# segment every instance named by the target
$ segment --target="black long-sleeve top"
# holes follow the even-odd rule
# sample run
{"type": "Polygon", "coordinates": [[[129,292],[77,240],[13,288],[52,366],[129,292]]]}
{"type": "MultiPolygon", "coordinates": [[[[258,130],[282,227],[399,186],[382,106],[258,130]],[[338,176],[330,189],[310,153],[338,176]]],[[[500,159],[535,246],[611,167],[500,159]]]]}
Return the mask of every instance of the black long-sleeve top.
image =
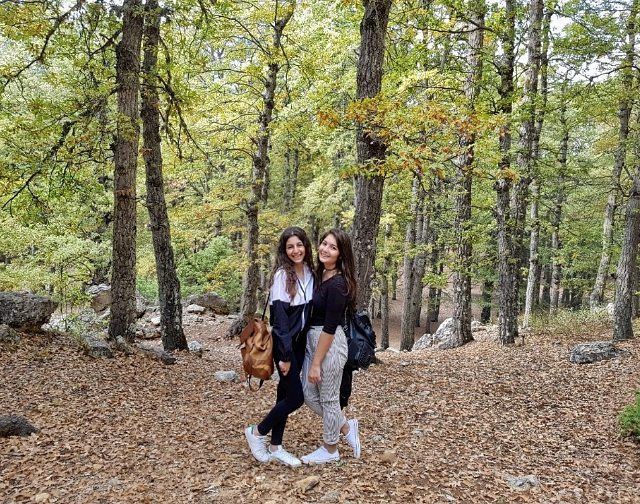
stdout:
{"type": "Polygon", "coordinates": [[[345,279],[341,274],[337,274],[321,283],[314,292],[312,303],[313,307],[310,326],[323,326],[323,332],[334,335],[338,325],[343,324],[348,300],[348,291],[345,279]]]}
{"type": "Polygon", "coordinates": [[[286,288],[286,273],[282,268],[276,271],[270,293],[270,322],[272,326],[272,335],[274,339],[274,359],[289,363],[292,358],[293,341],[298,337],[305,334],[309,324],[314,285],[313,274],[305,264],[304,273],[304,279],[297,282],[296,296],[292,300],[286,288]]]}

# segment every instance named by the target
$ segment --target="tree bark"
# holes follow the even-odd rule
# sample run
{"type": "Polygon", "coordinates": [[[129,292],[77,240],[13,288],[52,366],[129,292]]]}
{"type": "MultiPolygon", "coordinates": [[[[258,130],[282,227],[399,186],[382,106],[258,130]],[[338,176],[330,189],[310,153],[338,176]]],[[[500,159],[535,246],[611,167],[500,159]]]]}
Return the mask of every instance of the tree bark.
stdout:
{"type": "MultiPolygon", "coordinates": [[[[615,300],[614,305],[614,317],[613,338],[616,341],[634,338],[632,323],[633,313],[633,290],[635,271],[637,267],[637,260],[638,246],[640,239],[640,143],[636,142],[634,151],[635,165],[633,183],[626,210],[624,233],[620,257],[617,268],[615,300]]],[[[640,116],[636,124],[640,127],[640,116]]]]}
{"type": "MultiPolygon", "coordinates": [[[[371,295],[376,251],[376,239],[379,227],[384,179],[379,173],[379,166],[385,159],[387,146],[384,140],[363,124],[358,124],[356,130],[357,161],[364,172],[355,176],[355,211],[352,232],[357,285],[356,306],[360,309],[367,309],[371,295]]],[[[376,97],[381,91],[386,31],[392,0],[363,0],[365,11],[360,26],[361,39],[357,69],[357,100],[376,97]]]]}
{"type": "Polygon", "coordinates": [[[560,285],[562,277],[562,262],[560,258],[561,242],[559,233],[562,220],[562,212],[565,199],[565,191],[564,187],[567,168],[567,162],[569,138],[569,132],[566,115],[566,101],[564,97],[565,90],[563,85],[562,93],[563,93],[560,109],[560,122],[562,133],[558,158],[558,170],[556,194],[551,217],[552,236],[551,237],[551,251],[552,261],[550,291],[550,313],[556,312],[559,304],[559,299],[560,285]]]}
{"type": "Polygon", "coordinates": [[[515,50],[515,21],[516,9],[515,0],[507,0],[505,11],[505,29],[500,35],[503,56],[497,63],[500,80],[498,111],[504,119],[499,134],[499,148],[501,156],[498,166],[498,175],[495,185],[497,198],[496,211],[498,259],[497,263],[498,275],[498,316],[499,338],[503,345],[513,343],[518,334],[517,302],[511,282],[517,272],[511,271],[516,268],[514,256],[514,224],[511,214],[510,201],[514,178],[511,172],[512,117],[514,84],[515,50]]]}
{"type": "Polygon", "coordinates": [[[138,120],[139,116],[138,103],[140,68],[140,53],[144,18],[140,0],[125,0],[123,6],[123,17],[122,38],[116,49],[116,76],[118,111],[117,128],[114,150],[114,208],[111,287],[112,297],[111,313],[108,334],[110,339],[115,340],[120,335],[130,342],[135,338],[136,301],[136,173],[138,154],[139,130],[138,120]]]}
{"type": "Polygon", "coordinates": [[[611,247],[613,239],[614,220],[617,203],[621,172],[624,170],[629,132],[629,123],[632,111],[634,98],[634,74],[633,70],[635,58],[635,40],[637,31],[636,18],[638,7],[638,0],[634,0],[626,25],[627,42],[625,52],[625,56],[621,70],[622,76],[622,96],[619,102],[618,117],[619,122],[617,147],[615,152],[613,168],[609,186],[609,192],[604,213],[602,236],[602,250],[594,287],[590,295],[589,302],[592,310],[602,304],[611,258],[611,247]]]}
{"type": "Polygon", "coordinates": [[[188,348],[182,325],[182,311],[179,280],[177,276],[170,234],[170,226],[165,199],[162,167],[163,163],[161,148],[159,102],[157,87],[157,57],[160,35],[160,10],[157,0],[147,0],[145,8],[143,78],[141,115],[143,126],[143,153],[146,171],[147,207],[149,213],[158,282],[162,340],[164,349],[168,351],[188,348]]]}
{"type": "Polygon", "coordinates": [[[259,209],[261,203],[266,203],[268,196],[269,158],[268,153],[270,137],[270,125],[273,119],[273,113],[275,106],[275,95],[278,73],[280,66],[277,60],[277,54],[282,51],[282,34],[293,13],[293,6],[284,7],[282,12],[276,11],[276,20],[273,26],[273,46],[267,54],[269,60],[267,74],[264,80],[265,84],[262,109],[258,121],[258,135],[253,141],[257,150],[253,156],[251,193],[248,198],[246,211],[247,219],[247,238],[245,249],[248,262],[248,266],[243,279],[243,291],[240,310],[242,316],[232,324],[227,334],[228,338],[234,337],[241,331],[246,320],[255,315],[257,308],[257,291],[260,281],[260,268],[257,248],[259,241],[259,227],[258,223],[259,209]]]}
{"type": "MultiPolygon", "coordinates": [[[[453,278],[453,304],[454,338],[458,346],[473,340],[471,329],[472,314],[471,309],[471,274],[472,242],[469,232],[471,217],[472,172],[474,161],[476,136],[472,124],[467,124],[459,133],[459,145],[462,152],[455,161],[454,187],[456,192],[454,206],[455,211],[456,261],[453,278]]],[[[475,112],[475,103],[479,94],[482,75],[482,52],[484,40],[484,17],[486,8],[483,0],[474,0],[470,6],[470,21],[467,28],[469,32],[467,61],[469,65],[465,86],[467,116],[466,121],[470,121],[475,112]]]]}
{"type": "Polygon", "coordinates": [[[418,207],[420,204],[420,193],[421,189],[419,175],[417,173],[413,175],[412,194],[409,220],[407,224],[405,236],[405,249],[403,269],[403,278],[404,290],[400,337],[401,341],[400,346],[400,350],[411,350],[414,342],[414,333],[413,320],[411,317],[411,308],[414,270],[414,260],[416,240],[416,217],[418,213],[418,207]]]}
{"type": "Polygon", "coordinates": [[[482,304],[480,322],[487,325],[491,320],[491,312],[492,302],[493,288],[494,284],[493,280],[486,280],[483,285],[482,294],[482,304]]]}

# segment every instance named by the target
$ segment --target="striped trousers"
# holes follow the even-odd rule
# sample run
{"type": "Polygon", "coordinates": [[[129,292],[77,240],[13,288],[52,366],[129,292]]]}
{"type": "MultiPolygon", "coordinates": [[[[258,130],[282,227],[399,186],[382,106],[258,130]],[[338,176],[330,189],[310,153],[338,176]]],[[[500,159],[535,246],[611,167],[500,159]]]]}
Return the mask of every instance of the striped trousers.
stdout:
{"type": "Polygon", "coordinates": [[[341,410],[339,397],[343,371],[347,357],[347,341],[343,330],[339,325],[336,330],[332,344],[321,365],[321,381],[317,384],[309,383],[308,374],[318,343],[323,326],[312,326],[309,330],[307,336],[307,344],[302,373],[303,387],[305,402],[313,411],[322,417],[323,423],[323,439],[326,444],[333,445],[337,444],[339,440],[340,428],[347,421],[341,410]]]}

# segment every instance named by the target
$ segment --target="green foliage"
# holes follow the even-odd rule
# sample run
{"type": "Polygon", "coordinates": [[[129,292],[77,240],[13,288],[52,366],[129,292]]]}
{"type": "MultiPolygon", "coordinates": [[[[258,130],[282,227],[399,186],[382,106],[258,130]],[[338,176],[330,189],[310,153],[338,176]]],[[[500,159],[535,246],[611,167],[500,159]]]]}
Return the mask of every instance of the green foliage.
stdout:
{"type": "Polygon", "coordinates": [[[629,436],[633,437],[640,442],[640,391],[636,392],[635,402],[625,407],[619,416],[618,420],[622,436],[629,436]]]}

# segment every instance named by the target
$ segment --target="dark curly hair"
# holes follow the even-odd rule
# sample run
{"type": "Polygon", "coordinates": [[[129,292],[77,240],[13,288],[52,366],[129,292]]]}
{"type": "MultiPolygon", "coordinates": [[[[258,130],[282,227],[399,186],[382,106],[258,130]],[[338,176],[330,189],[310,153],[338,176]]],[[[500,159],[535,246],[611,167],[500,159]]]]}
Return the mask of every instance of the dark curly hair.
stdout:
{"type": "Polygon", "coordinates": [[[271,277],[271,285],[273,284],[273,280],[276,272],[281,268],[285,271],[286,279],[286,290],[292,301],[295,296],[297,291],[297,277],[294,264],[288,256],[286,252],[286,246],[287,242],[290,238],[295,236],[301,240],[305,248],[305,253],[303,261],[309,268],[313,275],[314,269],[313,257],[311,244],[306,233],[302,228],[296,226],[292,226],[283,230],[278,242],[275,262],[271,277]]]}

